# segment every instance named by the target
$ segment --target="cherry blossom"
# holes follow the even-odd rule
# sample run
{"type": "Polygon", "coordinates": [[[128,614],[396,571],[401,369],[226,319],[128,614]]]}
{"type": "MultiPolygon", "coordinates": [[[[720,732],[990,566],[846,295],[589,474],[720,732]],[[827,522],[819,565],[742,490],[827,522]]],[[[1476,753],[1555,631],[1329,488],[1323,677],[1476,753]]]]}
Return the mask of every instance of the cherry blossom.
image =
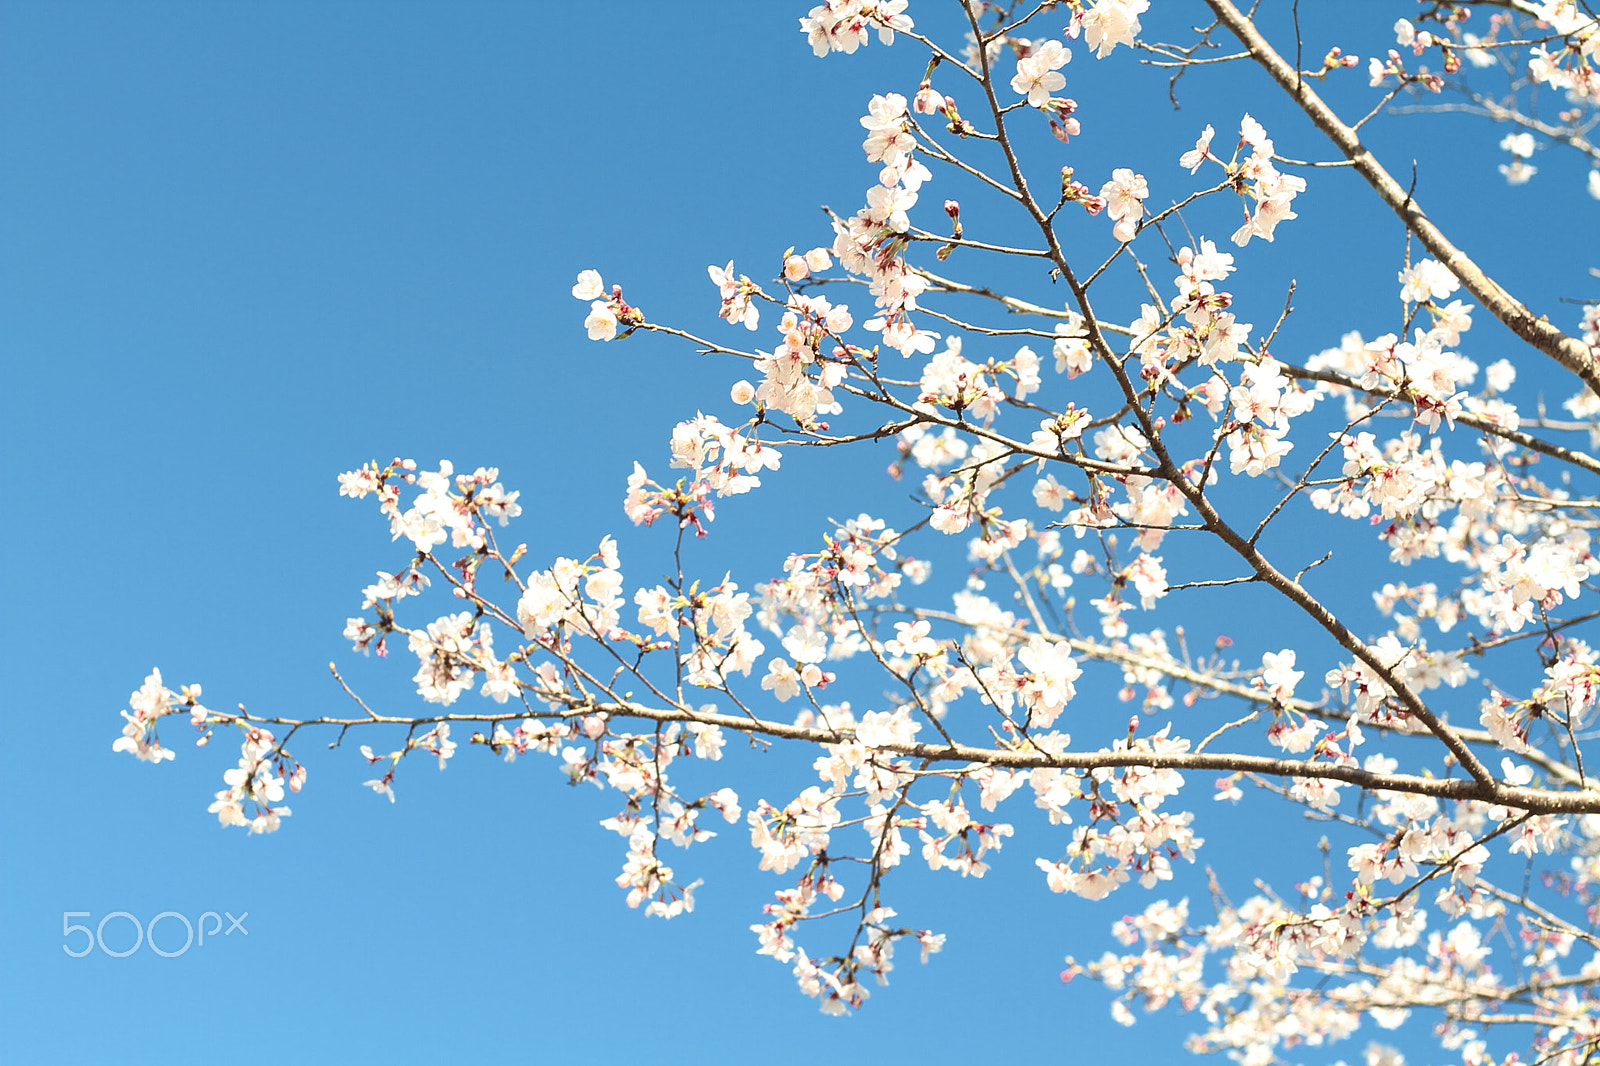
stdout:
{"type": "Polygon", "coordinates": [[[1401,298],[1406,301],[1419,302],[1445,298],[1460,288],[1459,283],[1446,267],[1432,259],[1424,259],[1400,272],[1401,298]]]}
{"type": "Polygon", "coordinates": [[[1097,58],[1105,58],[1119,43],[1132,47],[1141,27],[1138,16],[1149,9],[1149,0],[1097,0],[1090,9],[1077,17],[1087,45],[1096,51],[1097,58]]]}
{"type": "Polygon", "coordinates": [[[590,340],[611,340],[615,338],[618,327],[618,318],[606,302],[597,300],[591,304],[591,312],[584,321],[590,340]]]}
{"type": "Polygon", "coordinates": [[[1052,94],[1065,86],[1065,79],[1058,69],[1070,62],[1071,54],[1059,41],[1051,40],[1046,42],[1037,50],[1017,60],[1017,72],[1011,81],[1011,88],[1019,94],[1026,96],[1031,107],[1043,107],[1052,94]]]}
{"type": "MultiPolygon", "coordinates": [[[[1030,134],[1077,137],[1078,102],[1056,99],[1076,36],[1100,58],[1138,42],[1146,0],[961,9],[969,47],[923,39],[900,0],[829,0],[799,19],[814,54],[853,53],[872,38],[917,52],[914,80],[870,95],[861,198],[813,237],[706,270],[739,348],[652,319],[589,268],[572,285],[593,341],[657,331],[692,343],[708,363],[703,406],[670,413],[655,454],[617,473],[623,534],[577,534],[511,469],[376,461],[338,476],[339,505],[372,507],[394,541],[390,558],[352,567],[346,640],[379,658],[404,647],[416,704],[370,703],[336,673],[356,709],[296,719],[289,710],[216,712],[154,671],[130,697],[114,750],[164,764],[185,718],[200,744],[238,728],[241,750],[209,808],[221,825],[276,831],[308,775],[286,746],[306,732],[359,733],[375,808],[414,766],[545,755],[554,777],[612,800],[621,902],[654,918],[689,915],[700,883],[676,873],[728,824],[748,828],[753,874],[780,881],[751,906],[752,950],[781,964],[825,1013],[860,1010],[912,948],[927,963],[945,937],[896,914],[899,886],[917,875],[977,878],[1012,862],[1052,892],[1124,903],[1106,916],[1118,948],[1064,970],[1105,984],[1119,1025],[1173,1005],[1188,1013],[1194,1050],[1263,1065],[1373,1029],[1402,1030],[1466,1064],[1588,1061],[1599,1040],[1593,912],[1600,875],[1600,804],[1592,780],[1600,666],[1593,634],[1600,426],[1600,302],[1558,315],[1522,303],[1522,277],[1490,278],[1422,175],[1410,189],[1367,125],[1387,121],[1388,91],[1455,91],[1458,70],[1514,70],[1502,108],[1511,182],[1527,180],[1534,150],[1568,151],[1596,101],[1597,24],[1570,0],[1479,13],[1444,7],[1373,25],[1369,87],[1339,47],[1320,54],[1224,0],[1206,0],[1216,24],[1185,46],[1146,43],[1141,54],[1210,76],[1196,49],[1227,37],[1287,95],[1273,137],[1248,113],[1222,142],[1211,124],[1179,158],[1195,189],[1158,201],[1128,152],[1095,195],[1062,160],[1030,155],[1030,134]],[[1308,167],[1333,163],[1406,229],[1407,243],[1350,253],[1350,266],[1398,283],[1378,308],[1316,282],[1294,290],[1273,242],[1299,206],[1308,167]],[[788,472],[829,448],[887,473],[869,514],[832,496],[811,525],[786,518],[766,574],[731,573],[717,507],[752,514],[801,499],[788,472]],[[1264,803],[1297,806],[1314,830],[1277,839],[1259,870],[1198,863],[1212,829],[1235,834],[1264,803]],[[768,744],[807,753],[742,800],[724,774],[768,744]],[[534,511],[567,552],[541,555],[499,539],[534,511]],[[1516,110],[1523,74],[1568,109],[1536,120],[1516,110]],[[1284,291],[1333,307],[1337,331],[1293,319],[1284,291]],[[966,191],[927,218],[923,192],[950,178],[966,191]],[[1098,212],[1111,218],[1118,248],[1091,251],[1098,212]],[[1019,264],[988,279],[985,256],[1019,264]]],[[[1376,1040],[1346,1057],[1395,1064],[1401,1053],[1376,1040]]],[[[1299,246],[1295,265],[1335,253],[1299,246]]],[[[1540,249],[1562,271],[1559,240],[1540,249]]]]}
{"type": "Polygon", "coordinates": [[[1113,172],[1112,179],[1104,184],[1099,194],[1106,202],[1106,214],[1115,221],[1114,234],[1119,241],[1131,241],[1137,232],[1139,221],[1143,213],[1143,200],[1149,196],[1148,187],[1143,176],[1134,173],[1126,168],[1119,168],[1113,172]]]}

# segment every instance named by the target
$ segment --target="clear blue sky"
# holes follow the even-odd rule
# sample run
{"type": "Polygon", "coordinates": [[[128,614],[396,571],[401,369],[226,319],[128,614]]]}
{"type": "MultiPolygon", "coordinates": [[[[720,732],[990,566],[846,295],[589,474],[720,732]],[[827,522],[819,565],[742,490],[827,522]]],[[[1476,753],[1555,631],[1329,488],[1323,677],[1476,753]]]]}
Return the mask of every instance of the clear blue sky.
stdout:
{"type": "MultiPolygon", "coordinates": [[[[553,764],[531,757],[509,767],[465,745],[445,774],[408,760],[396,805],[372,795],[356,748],[301,744],[312,777],[281,832],[263,839],[220,829],[205,809],[236,753],[195,750],[176,729],[177,760],[155,768],[111,751],[127,693],[156,665],[170,684],[203,682],[209,704],[308,715],[347,709],[325,666],[333,658],[369,697],[413,707],[406,664],[361,661],[339,636],[374,571],[403,561],[371,507],[337,498],[334,474],[374,457],[494,465],[522,496],[529,560],[583,554],[621,525],[621,485],[634,457],[663,472],[670,425],[700,409],[724,414],[732,368],[655,339],[590,345],[568,290],[578,269],[595,267],[658,318],[717,331],[708,262],[766,276],[785,247],[829,243],[820,204],[851,213],[876,172],[861,159],[857,121],[872,91],[914,92],[924,58],[908,45],[816,60],[794,27],[805,3],[608,3],[0,3],[0,412],[9,486],[3,497],[3,700],[13,748],[0,784],[4,920],[0,925],[0,1053],[11,1062],[188,1062],[230,1051],[284,1053],[305,1062],[621,1060],[806,1062],[849,1043],[853,1060],[965,1062],[982,1043],[1008,1058],[1178,1057],[1183,1025],[1163,1018],[1117,1028],[1100,989],[1055,980],[1064,954],[1098,955],[1113,919],[1145,902],[1136,891],[1099,907],[1049,895],[1031,860],[1057,846],[1040,830],[1021,831],[982,883],[907,869],[896,904],[908,921],[949,933],[947,950],[926,968],[907,957],[858,1018],[824,1019],[746,931],[781,880],[758,872],[741,825],[677,864],[706,883],[696,915],[666,923],[626,910],[614,885],[622,842],[596,827],[615,797],[565,788],[553,764]],[[248,911],[247,930],[177,957],[65,957],[61,912],[154,914],[248,911]]],[[[1261,322],[1276,312],[1286,278],[1299,277],[1302,308],[1281,345],[1297,355],[1335,344],[1343,329],[1394,329],[1392,269],[1363,274],[1357,260],[1379,245],[1398,267],[1399,224],[1361,221],[1348,180],[1317,175],[1295,241],[1254,247],[1239,262],[1261,272],[1261,322]]],[[[1157,77],[1132,94],[1095,98],[1075,160],[1092,185],[1129,164],[1180,196],[1176,158],[1201,126],[1281,113],[1263,80],[1191,77],[1176,117],[1157,77]]],[[[771,576],[784,553],[883,498],[883,451],[847,468],[795,461],[778,491],[727,504],[702,573],[742,568],[745,587],[771,576]]],[[[1492,267],[1517,247],[1542,188],[1505,189],[1488,158],[1465,168],[1397,121],[1387,143],[1433,160],[1430,209],[1447,222],[1493,196],[1504,206],[1475,249],[1492,267]]],[[[743,754],[727,783],[782,802],[807,783],[790,758],[743,754]]],[[[1293,821],[1267,816],[1202,826],[1220,864],[1293,821]]],[[[1570,328],[1566,273],[1535,263],[1519,275],[1529,296],[1570,328]]],[[[1099,69],[1081,50],[1065,73],[1079,100],[1132,63],[1125,51],[1099,69]]],[[[1283,119],[1283,151],[1317,151],[1302,126],[1283,119]]],[[[1565,197],[1582,168],[1540,158],[1565,197]]],[[[1500,133],[1450,124],[1480,148],[1500,133]]],[[[1027,279],[1029,299],[1052,299],[1047,281],[1027,279]]]]}

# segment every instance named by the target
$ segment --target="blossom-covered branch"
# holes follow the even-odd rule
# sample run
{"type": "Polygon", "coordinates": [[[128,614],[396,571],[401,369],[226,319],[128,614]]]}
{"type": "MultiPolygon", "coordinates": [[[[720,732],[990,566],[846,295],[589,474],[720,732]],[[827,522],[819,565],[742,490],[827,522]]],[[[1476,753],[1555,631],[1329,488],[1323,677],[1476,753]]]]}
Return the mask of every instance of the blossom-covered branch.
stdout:
{"type": "MultiPolygon", "coordinates": [[[[890,972],[897,943],[936,953],[943,935],[902,923],[890,903],[915,845],[928,870],[981,878],[1015,830],[986,813],[1023,808],[1060,841],[1031,862],[1050,889],[1099,900],[1129,886],[1194,885],[1201,821],[1226,822],[1247,795],[1300,808],[1325,836],[1280,859],[1318,871],[1269,889],[1281,870],[1221,870],[1201,885],[1214,917],[1192,919],[1189,899],[1149,901],[1112,930],[1133,953],[1068,965],[1117,989],[1116,1017],[1175,1003],[1205,1018],[1192,1046],[1265,1065],[1285,1046],[1346,1038],[1364,1018],[1391,1029],[1425,1015],[1467,1066],[1500,1061],[1515,1037],[1546,1061],[1577,1066],[1599,1048],[1600,787],[1591,775],[1600,655],[1590,642],[1600,517],[1600,301],[1582,307],[1573,336],[1530,312],[1450,241],[1310,85],[1359,65],[1339,47],[1309,73],[1228,0],[1203,4],[1235,35],[1311,120],[1306,130],[1268,129],[1244,108],[1171,151],[1159,170],[1131,156],[1090,179],[1077,138],[1104,113],[1065,96],[1074,53],[1110,61],[1141,40],[1148,0],[955,4],[966,46],[934,43],[898,0],[827,0],[800,20],[817,56],[894,43],[927,51],[921,82],[871,96],[859,121],[875,176],[858,210],[745,274],[732,261],[707,267],[707,307],[750,343],[707,339],[706,328],[657,320],[590,268],[572,286],[592,341],[660,332],[715,356],[701,411],[676,423],[661,459],[640,460],[618,490],[632,532],[586,539],[576,556],[532,561],[498,539],[523,508],[496,469],[375,462],[340,475],[340,495],[375,502],[397,546],[343,632],[358,652],[414,658],[417,710],[367,700],[333,670],[355,707],[344,715],[219,712],[153,673],[133,696],[117,749],[163,763],[180,714],[203,742],[237,728],[241,753],[210,808],[222,825],[276,831],[307,771],[288,746],[304,734],[359,735],[372,793],[394,802],[417,752],[450,766],[461,742],[506,759],[549,754],[564,778],[619,798],[603,827],[625,841],[619,884],[627,904],[667,918],[693,910],[694,893],[665,855],[710,840],[716,820],[747,826],[759,868],[790,879],[759,912],[755,942],[831,1013],[859,1007],[890,972]],[[1370,260],[1393,283],[1400,330],[1380,333],[1371,309],[1334,302],[1347,327],[1284,360],[1289,284],[1262,247],[1291,241],[1316,188],[1313,150],[1278,151],[1276,138],[1329,139],[1429,253],[1370,260]],[[890,443],[903,501],[806,531],[778,571],[749,579],[695,563],[720,507],[781,482],[799,456],[890,443]],[[741,798],[719,768],[733,737],[805,753],[779,794],[741,798]],[[1479,365],[1462,290],[1530,346],[1479,365]],[[663,578],[639,582],[623,570],[623,549],[666,564],[663,578]],[[1163,621],[1182,603],[1205,611],[1205,635],[1163,621]],[[1521,957],[1492,958],[1491,936],[1508,929],[1521,957]],[[1569,420],[1547,418],[1539,396],[1559,388],[1569,420]],[[837,951],[808,954],[801,934],[836,937],[837,951]],[[990,199],[980,225],[955,194],[990,199]],[[939,181],[953,194],[928,210],[923,195],[939,181]]],[[[1596,25],[1570,2],[1517,6],[1559,31],[1530,48],[1532,76],[1593,102],[1596,25]]],[[[1378,117],[1393,87],[1433,85],[1391,51],[1370,73],[1378,117]]],[[[1162,62],[1216,77],[1233,68],[1179,46],[1148,45],[1162,62]]],[[[1468,40],[1453,13],[1452,31],[1420,49],[1509,48],[1509,38],[1468,40]]]]}

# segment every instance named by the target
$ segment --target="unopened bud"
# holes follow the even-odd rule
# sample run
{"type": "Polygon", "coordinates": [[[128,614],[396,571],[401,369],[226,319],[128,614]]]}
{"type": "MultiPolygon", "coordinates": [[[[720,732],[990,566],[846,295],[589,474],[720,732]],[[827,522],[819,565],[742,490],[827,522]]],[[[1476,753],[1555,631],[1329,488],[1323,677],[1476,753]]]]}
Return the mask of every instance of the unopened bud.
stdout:
{"type": "Polygon", "coordinates": [[[924,83],[915,95],[913,101],[913,112],[932,115],[943,109],[945,105],[945,98],[928,84],[924,83]]]}

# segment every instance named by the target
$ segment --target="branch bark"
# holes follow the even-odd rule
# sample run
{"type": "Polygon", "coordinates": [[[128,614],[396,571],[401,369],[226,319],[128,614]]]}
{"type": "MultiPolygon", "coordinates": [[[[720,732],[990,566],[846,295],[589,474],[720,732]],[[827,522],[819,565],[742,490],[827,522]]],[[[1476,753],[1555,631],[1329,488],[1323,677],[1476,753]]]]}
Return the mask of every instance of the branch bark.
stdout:
{"type": "MultiPolygon", "coordinates": [[[[1600,814],[1600,789],[1551,790],[1509,785],[1501,782],[1372,772],[1358,767],[1234,753],[1160,753],[1141,751],[1046,752],[1019,740],[1017,748],[990,748],[958,743],[885,743],[872,748],[885,756],[920,759],[931,765],[960,763],[1022,769],[1094,770],[1133,767],[1187,771],[1246,772],[1276,777],[1333,780],[1362,788],[1493,804],[1537,814],[1600,814]]],[[[572,718],[596,715],[658,723],[680,722],[709,725],[753,736],[834,745],[854,739],[854,729],[834,729],[737,716],[671,705],[656,707],[629,700],[598,700],[574,695],[567,698],[549,696],[569,708],[543,717],[572,718]]],[[[384,723],[416,727],[443,722],[488,724],[527,721],[530,712],[522,708],[514,712],[481,714],[441,714],[414,718],[402,716],[343,719],[330,717],[301,720],[269,716],[213,714],[215,720],[294,726],[337,725],[347,728],[384,723]]]]}

